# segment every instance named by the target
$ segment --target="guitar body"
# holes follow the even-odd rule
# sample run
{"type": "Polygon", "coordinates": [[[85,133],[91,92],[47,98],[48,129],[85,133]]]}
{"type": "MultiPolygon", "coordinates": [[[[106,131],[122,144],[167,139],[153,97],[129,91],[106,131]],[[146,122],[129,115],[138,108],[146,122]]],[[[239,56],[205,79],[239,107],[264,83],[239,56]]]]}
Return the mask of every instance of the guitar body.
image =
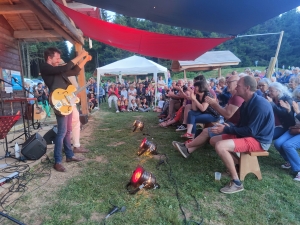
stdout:
{"type": "Polygon", "coordinates": [[[50,95],[49,100],[51,105],[57,114],[62,115],[67,115],[71,114],[73,109],[73,105],[80,102],[79,98],[75,95],[76,90],[77,90],[75,86],[71,85],[70,85],[65,89],[59,88],[54,90],[50,95]]]}

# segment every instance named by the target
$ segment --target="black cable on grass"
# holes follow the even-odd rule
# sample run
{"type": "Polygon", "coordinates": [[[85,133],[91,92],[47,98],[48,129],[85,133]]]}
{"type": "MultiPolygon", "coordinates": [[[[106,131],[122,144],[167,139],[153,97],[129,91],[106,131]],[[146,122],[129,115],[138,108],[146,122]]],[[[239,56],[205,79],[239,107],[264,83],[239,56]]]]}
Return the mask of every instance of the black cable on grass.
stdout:
{"type": "MultiPolygon", "coordinates": [[[[176,197],[178,201],[179,207],[181,211],[184,218],[184,224],[188,225],[190,224],[194,224],[201,225],[203,221],[203,217],[201,221],[202,222],[198,222],[191,220],[192,221],[187,221],[186,216],[181,204],[177,182],[174,176],[173,175],[171,166],[168,161],[170,161],[169,160],[166,154],[161,154],[160,159],[157,165],[156,164],[156,169],[159,169],[159,166],[165,163],[165,164],[169,166],[169,171],[168,176],[171,182],[172,180],[175,189],[176,197]],[[164,156],[164,159],[161,158],[164,156]]],[[[196,202],[197,206],[198,211],[200,208],[199,204],[194,196],[192,196],[196,202]]]]}
{"type": "MultiPolygon", "coordinates": [[[[10,181],[12,185],[8,188],[1,187],[8,190],[7,191],[0,199],[0,208],[7,213],[10,212],[17,202],[24,194],[28,189],[28,185],[32,180],[37,179],[43,177],[47,177],[46,181],[39,185],[28,193],[30,193],[36,190],[46,184],[49,180],[51,176],[51,172],[52,164],[48,156],[46,154],[46,159],[41,159],[41,164],[42,166],[37,168],[33,171],[31,173],[30,169],[29,164],[21,165],[20,166],[18,161],[15,165],[12,165],[12,164],[5,168],[0,171],[1,172],[9,173],[18,172],[19,176],[16,178],[10,181]],[[18,193],[21,195],[20,196],[8,204],[6,204],[9,200],[9,199],[14,193],[18,193]],[[7,208],[10,207],[9,209],[7,208]]],[[[5,218],[1,219],[0,220],[0,224],[2,223],[5,218]]]]}

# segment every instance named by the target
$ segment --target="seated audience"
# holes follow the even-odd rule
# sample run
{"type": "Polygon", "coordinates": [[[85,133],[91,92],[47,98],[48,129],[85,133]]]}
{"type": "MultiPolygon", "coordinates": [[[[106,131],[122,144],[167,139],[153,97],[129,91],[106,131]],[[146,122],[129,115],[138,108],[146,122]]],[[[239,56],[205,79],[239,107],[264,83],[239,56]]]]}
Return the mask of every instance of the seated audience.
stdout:
{"type": "MultiPolygon", "coordinates": [[[[239,109],[244,101],[240,96],[236,95],[236,89],[239,78],[237,75],[231,75],[227,81],[227,86],[228,90],[231,94],[231,98],[229,99],[228,103],[224,108],[219,105],[216,99],[212,98],[208,96],[205,98],[206,102],[225,118],[225,124],[236,125],[240,118],[240,111],[239,109]]],[[[186,158],[194,151],[199,147],[206,143],[211,137],[215,136],[217,135],[211,132],[211,127],[204,129],[196,138],[189,143],[173,142],[173,146],[177,148],[182,155],[186,158]]]]}
{"type": "Polygon", "coordinates": [[[142,97],[143,98],[144,98],[146,94],[146,91],[143,84],[141,83],[139,83],[139,85],[137,89],[136,96],[137,104],[139,105],[142,97]]]}
{"type": "Polygon", "coordinates": [[[160,100],[159,100],[157,105],[153,111],[156,112],[162,112],[163,107],[165,102],[164,98],[165,100],[165,98],[162,94],[160,97],[160,100]]]}
{"type": "Polygon", "coordinates": [[[125,98],[122,94],[119,100],[118,98],[118,107],[120,112],[125,112],[128,106],[128,102],[127,98],[125,98]]]}
{"type": "Polygon", "coordinates": [[[260,89],[262,93],[262,95],[266,98],[269,94],[269,86],[271,83],[271,81],[267,78],[262,78],[258,83],[258,89],[260,89]]]}
{"type": "Polygon", "coordinates": [[[253,76],[246,76],[241,78],[238,82],[236,90],[236,94],[245,100],[240,109],[240,120],[237,126],[229,126],[220,124],[212,128],[211,131],[216,134],[223,134],[211,138],[210,143],[214,146],[216,151],[229,171],[232,179],[230,183],[219,190],[223,193],[229,194],[239,192],[244,190],[243,185],[238,176],[235,166],[235,157],[231,154],[239,152],[248,152],[268,150],[271,144],[274,130],[274,116],[272,108],[265,98],[258,96],[255,92],[257,88],[257,83],[253,76]]]}
{"type": "Polygon", "coordinates": [[[133,98],[132,97],[130,104],[128,104],[128,111],[138,111],[138,107],[135,99],[133,98]]]}
{"type": "Polygon", "coordinates": [[[149,112],[150,110],[150,108],[145,97],[141,97],[139,106],[138,110],[139,108],[139,111],[144,112],[149,112]]]}
{"type": "Polygon", "coordinates": [[[294,90],[295,90],[299,84],[299,79],[298,78],[294,76],[295,77],[290,78],[289,83],[289,90],[292,94],[294,90]]]}
{"type": "MultiPolygon", "coordinates": [[[[286,162],[285,164],[281,165],[281,168],[286,169],[291,169],[296,175],[294,179],[296,181],[300,181],[300,159],[299,155],[297,151],[300,147],[300,132],[295,134],[291,134],[289,130],[288,130],[273,143],[275,147],[286,162]]],[[[295,111],[295,121],[300,130],[300,103],[298,102],[293,101],[292,106],[288,103],[282,101],[281,103],[282,107],[286,108],[289,112],[295,111]]],[[[298,90],[297,93],[300,97],[300,90],[298,90]]]]}
{"type": "Polygon", "coordinates": [[[206,80],[201,80],[194,83],[194,92],[191,93],[190,97],[192,101],[192,110],[189,111],[188,116],[187,133],[186,133],[180,137],[182,137],[190,139],[193,139],[196,131],[196,123],[206,123],[215,122],[219,120],[219,113],[215,110],[205,101],[205,97],[208,96],[212,98],[214,96],[210,94],[206,80]]]}
{"type": "Polygon", "coordinates": [[[270,84],[269,89],[269,96],[266,97],[267,99],[270,103],[273,109],[275,121],[275,128],[274,133],[273,140],[276,139],[288,130],[289,127],[294,125],[295,124],[294,119],[294,113],[292,109],[289,113],[286,108],[283,108],[280,104],[281,101],[289,103],[291,106],[292,102],[292,98],[291,98],[287,88],[281,84],[277,82],[275,82],[270,84]]]}
{"type": "Polygon", "coordinates": [[[178,111],[182,104],[183,98],[184,97],[180,94],[182,93],[178,91],[178,88],[181,88],[183,85],[183,80],[178,80],[176,87],[172,86],[174,87],[166,93],[166,95],[169,99],[169,106],[168,111],[169,109],[168,115],[166,119],[172,119],[174,116],[176,111],[178,111]]]}
{"type": "Polygon", "coordinates": [[[122,97],[123,96],[127,101],[128,97],[128,93],[125,87],[125,85],[123,85],[120,93],[122,97]]]}
{"type": "Polygon", "coordinates": [[[94,94],[92,93],[91,92],[89,99],[88,100],[89,110],[91,113],[92,109],[93,109],[98,106],[98,102],[97,99],[96,99],[94,94]]]}

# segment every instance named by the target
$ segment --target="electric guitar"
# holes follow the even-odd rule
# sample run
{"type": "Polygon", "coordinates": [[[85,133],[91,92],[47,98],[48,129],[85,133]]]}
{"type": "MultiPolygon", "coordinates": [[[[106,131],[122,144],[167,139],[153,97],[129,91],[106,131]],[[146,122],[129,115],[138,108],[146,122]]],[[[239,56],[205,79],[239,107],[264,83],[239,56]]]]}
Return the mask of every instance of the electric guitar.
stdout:
{"type": "Polygon", "coordinates": [[[72,113],[73,107],[75,104],[80,102],[80,100],[77,96],[77,94],[83,90],[89,85],[90,85],[90,82],[87,82],[87,84],[77,90],[75,86],[74,85],[70,85],[65,89],[60,88],[56,89],[51,93],[49,97],[49,101],[51,106],[57,114],[62,115],[68,115],[72,113]]]}

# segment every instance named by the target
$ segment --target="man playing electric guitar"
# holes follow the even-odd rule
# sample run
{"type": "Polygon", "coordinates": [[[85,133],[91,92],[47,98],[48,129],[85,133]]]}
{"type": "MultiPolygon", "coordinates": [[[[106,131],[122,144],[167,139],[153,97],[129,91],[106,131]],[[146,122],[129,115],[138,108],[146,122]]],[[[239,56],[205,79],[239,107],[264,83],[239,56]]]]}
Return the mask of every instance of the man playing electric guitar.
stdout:
{"type": "MultiPolygon", "coordinates": [[[[46,49],[44,53],[45,63],[41,65],[40,69],[41,75],[45,83],[49,88],[50,93],[59,88],[66,89],[71,83],[67,76],[71,76],[78,75],[79,71],[83,68],[87,61],[91,61],[91,58],[85,50],[82,50],[78,56],[63,66],[59,66],[60,61],[61,51],[56,48],[52,47],[46,49]],[[65,73],[70,70],[75,73],[65,73]],[[83,57],[84,59],[77,65],[76,65],[83,57]]],[[[63,116],[55,114],[57,122],[57,133],[54,144],[54,161],[55,159],[54,169],[60,172],[65,172],[66,170],[62,163],[62,148],[64,144],[64,147],[66,158],[66,162],[76,161],[76,162],[84,160],[84,158],[80,158],[75,156],[72,150],[70,134],[72,130],[72,113],[66,116],[63,116]]]]}

